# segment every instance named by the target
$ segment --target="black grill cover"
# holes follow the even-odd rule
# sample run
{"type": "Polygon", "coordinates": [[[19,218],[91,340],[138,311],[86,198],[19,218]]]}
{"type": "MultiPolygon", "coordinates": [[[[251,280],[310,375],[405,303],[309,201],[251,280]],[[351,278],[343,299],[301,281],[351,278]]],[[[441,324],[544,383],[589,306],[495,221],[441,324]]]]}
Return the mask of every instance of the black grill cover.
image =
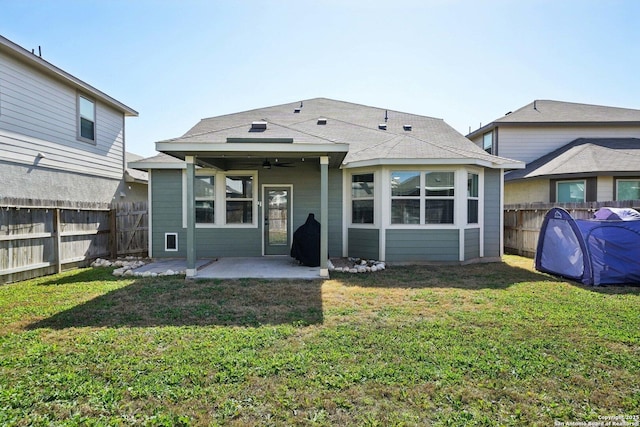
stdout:
{"type": "Polygon", "coordinates": [[[320,266],[320,223],[314,218],[314,214],[310,213],[305,223],[298,228],[294,233],[291,250],[291,256],[306,266],[315,267],[320,266]]]}

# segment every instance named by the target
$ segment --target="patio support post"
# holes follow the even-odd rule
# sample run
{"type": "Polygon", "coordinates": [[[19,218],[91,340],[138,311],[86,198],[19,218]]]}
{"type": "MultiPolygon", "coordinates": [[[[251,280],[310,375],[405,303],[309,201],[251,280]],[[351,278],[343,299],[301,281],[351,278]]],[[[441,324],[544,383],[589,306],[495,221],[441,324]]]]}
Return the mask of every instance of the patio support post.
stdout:
{"type": "Polygon", "coordinates": [[[320,245],[320,277],[329,277],[328,266],[328,185],[328,166],[329,160],[328,156],[321,156],[320,159],[321,182],[320,219],[321,228],[320,245]]]}
{"type": "Polygon", "coordinates": [[[195,156],[185,156],[186,166],[186,194],[186,198],[187,204],[186,208],[187,222],[187,262],[186,277],[196,277],[195,242],[195,201],[194,192],[195,170],[195,156]]]}

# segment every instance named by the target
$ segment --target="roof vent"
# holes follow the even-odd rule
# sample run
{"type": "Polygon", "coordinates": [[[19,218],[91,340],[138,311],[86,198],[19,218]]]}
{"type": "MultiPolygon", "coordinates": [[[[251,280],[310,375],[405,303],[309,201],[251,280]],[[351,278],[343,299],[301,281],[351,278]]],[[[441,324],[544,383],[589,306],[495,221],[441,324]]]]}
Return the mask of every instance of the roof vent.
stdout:
{"type": "Polygon", "coordinates": [[[387,125],[386,123],[382,123],[378,125],[378,128],[381,130],[387,130],[387,125]]]}
{"type": "Polygon", "coordinates": [[[295,108],[294,111],[294,113],[300,113],[301,109],[299,108],[295,108]]]}
{"type": "Polygon", "coordinates": [[[253,121],[251,127],[251,131],[263,131],[267,129],[267,122],[265,121],[253,121]]]}
{"type": "Polygon", "coordinates": [[[406,131],[411,131],[412,129],[412,125],[408,124],[404,124],[406,125],[403,125],[403,129],[406,131]]]}
{"type": "Polygon", "coordinates": [[[326,125],[327,123],[327,119],[325,118],[318,118],[317,123],[319,125],[326,125]]]}

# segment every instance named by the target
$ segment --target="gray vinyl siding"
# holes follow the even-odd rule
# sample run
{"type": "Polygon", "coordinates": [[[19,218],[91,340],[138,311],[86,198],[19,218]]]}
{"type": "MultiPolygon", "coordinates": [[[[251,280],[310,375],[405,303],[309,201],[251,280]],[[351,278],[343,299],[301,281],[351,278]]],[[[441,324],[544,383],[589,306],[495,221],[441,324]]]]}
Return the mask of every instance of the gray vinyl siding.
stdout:
{"type": "MultiPolygon", "coordinates": [[[[186,231],[183,227],[182,210],[182,170],[153,170],[151,182],[152,187],[153,257],[186,257],[186,231]],[[164,234],[168,232],[178,233],[178,252],[164,252],[164,234]]],[[[297,164],[291,168],[275,168],[258,171],[258,184],[255,189],[261,202],[263,185],[293,185],[293,231],[306,222],[309,213],[313,213],[317,220],[320,221],[320,192],[319,185],[320,175],[318,163],[309,161],[297,164]]],[[[196,257],[203,258],[222,256],[262,256],[263,210],[258,209],[257,227],[246,228],[233,226],[210,228],[196,228],[196,257]]],[[[342,173],[338,169],[329,171],[329,256],[342,256],[342,173]]],[[[240,170],[240,165],[228,164],[229,169],[236,167],[240,170]]]]}
{"type": "Polygon", "coordinates": [[[258,257],[262,255],[262,250],[261,229],[255,228],[212,228],[206,229],[198,228],[196,232],[196,257],[201,258],[224,257],[258,257]]]}
{"type": "Polygon", "coordinates": [[[96,140],[94,144],[77,140],[77,91],[59,81],[49,77],[14,59],[0,53],[0,159],[22,164],[51,169],[63,170],[95,176],[120,179],[123,173],[124,143],[124,114],[94,99],[96,110],[96,140]],[[37,158],[38,153],[44,154],[44,158],[37,158]]]}
{"type": "Polygon", "coordinates": [[[455,229],[440,230],[434,229],[417,230],[417,229],[406,230],[388,229],[386,232],[386,261],[391,262],[414,262],[431,261],[444,262],[459,261],[459,231],[455,229]]]}
{"type": "Polygon", "coordinates": [[[464,232],[464,240],[465,244],[464,257],[465,261],[472,260],[480,257],[480,243],[479,238],[480,234],[479,229],[465,229],[464,232]]]}
{"type": "Polygon", "coordinates": [[[23,165],[0,160],[0,180],[1,184],[0,193],[1,197],[24,199],[40,200],[44,201],[91,202],[107,203],[132,200],[128,197],[119,198],[121,180],[116,179],[99,177],[53,169],[43,168],[35,168],[29,165],[23,165]]]}
{"type": "Polygon", "coordinates": [[[348,231],[348,256],[379,260],[379,237],[380,233],[378,229],[372,229],[350,228],[348,231]]]}
{"type": "Polygon", "coordinates": [[[500,257],[500,215],[502,206],[500,198],[500,190],[501,170],[485,169],[484,182],[484,257],[500,257]]]}
{"type": "Polygon", "coordinates": [[[153,257],[158,258],[168,257],[171,258],[182,258],[186,257],[187,242],[186,241],[186,231],[182,225],[182,170],[152,170],[151,175],[150,184],[152,188],[151,214],[152,220],[152,251],[153,257]],[[165,233],[177,233],[178,237],[178,251],[164,251],[165,239],[165,233]]]}
{"type": "MultiPolygon", "coordinates": [[[[298,162],[291,168],[275,168],[259,171],[259,186],[275,184],[281,185],[293,184],[293,232],[306,221],[309,213],[313,213],[316,219],[320,222],[320,172],[318,160],[314,159],[303,162],[298,162]]],[[[328,222],[329,227],[328,238],[328,250],[330,256],[342,256],[342,171],[338,169],[329,169],[329,192],[328,211],[329,215],[328,222]]]]}

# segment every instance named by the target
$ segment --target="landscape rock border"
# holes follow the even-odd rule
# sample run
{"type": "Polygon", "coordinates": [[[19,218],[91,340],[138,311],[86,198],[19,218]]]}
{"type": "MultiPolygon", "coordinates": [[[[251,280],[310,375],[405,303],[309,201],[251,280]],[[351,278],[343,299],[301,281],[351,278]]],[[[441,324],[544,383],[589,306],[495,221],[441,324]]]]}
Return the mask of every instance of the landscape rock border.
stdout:
{"type": "Polygon", "coordinates": [[[98,258],[93,262],[91,264],[92,267],[110,267],[114,266],[117,267],[112,274],[118,277],[128,276],[139,277],[153,277],[179,275],[186,275],[186,271],[176,271],[169,269],[163,272],[159,273],[149,271],[141,272],[135,272],[134,270],[145,265],[151,261],[147,258],[142,258],[130,256],[125,258],[121,258],[115,261],[111,261],[106,259],[98,258]]]}
{"type": "Polygon", "coordinates": [[[328,267],[329,271],[351,273],[368,273],[386,270],[386,263],[381,261],[349,257],[345,262],[341,262],[342,266],[335,266],[331,260],[328,261],[328,267]]]}

